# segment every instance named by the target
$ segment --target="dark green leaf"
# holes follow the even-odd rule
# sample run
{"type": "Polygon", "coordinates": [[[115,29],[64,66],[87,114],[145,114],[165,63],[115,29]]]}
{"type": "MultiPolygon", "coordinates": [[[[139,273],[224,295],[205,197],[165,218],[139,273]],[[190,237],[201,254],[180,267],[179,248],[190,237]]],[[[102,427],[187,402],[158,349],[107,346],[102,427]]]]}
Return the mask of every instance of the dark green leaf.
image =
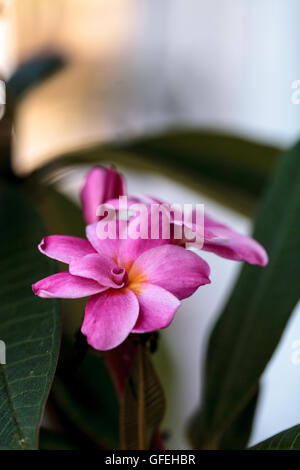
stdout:
{"type": "Polygon", "coordinates": [[[121,448],[125,450],[139,450],[148,449],[154,433],[158,428],[163,418],[165,410],[165,400],[163,391],[147,351],[142,345],[138,345],[137,351],[127,383],[124,398],[121,404],[120,419],[120,430],[121,448]]]}
{"type": "Polygon", "coordinates": [[[300,424],[279,433],[265,440],[250,448],[252,450],[300,450],[300,424]]]}
{"type": "Polygon", "coordinates": [[[263,202],[256,221],[254,236],[267,250],[270,260],[268,266],[263,269],[255,266],[245,265],[231,297],[216,325],[210,339],[207,357],[203,405],[202,412],[197,414],[191,427],[190,436],[195,447],[211,447],[218,448],[225,432],[241,411],[245,408],[256,392],[258,380],[271,357],[278,343],[290,316],[299,298],[300,290],[300,242],[300,143],[294,148],[283,156],[277,168],[263,202]]]}
{"type": "Polygon", "coordinates": [[[128,151],[165,164],[174,166],[190,174],[195,178],[206,176],[255,195],[261,191],[278,157],[278,149],[267,145],[260,144],[224,134],[220,134],[187,130],[187,131],[176,131],[139,140],[124,147],[128,151]]]}
{"type": "Polygon", "coordinates": [[[200,190],[230,206],[247,213],[251,211],[277,161],[280,151],[274,147],[249,141],[245,139],[224,134],[198,130],[173,130],[175,131],[159,135],[119,144],[97,146],[79,150],[65,155],[47,164],[36,172],[37,177],[44,177],[62,167],[74,164],[107,162],[120,163],[125,165],[156,170],[180,181],[195,189],[200,190]]]}
{"type": "Polygon", "coordinates": [[[223,450],[238,449],[245,449],[249,440],[251,434],[255,411],[258,399],[258,389],[253,396],[243,409],[239,413],[231,423],[224,433],[218,447],[223,450]]]}
{"type": "Polygon", "coordinates": [[[43,428],[41,428],[40,435],[40,442],[39,449],[42,450],[78,450],[78,448],[72,441],[69,437],[55,431],[43,428]]]}
{"type": "Polygon", "coordinates": [[[10,78],[7,84],[7,90],[12,96],[14,100],[18,100],[27,92],[36,85],[41,83],[63,67],[64,63],[62,57],[56,54],[44,54],[35,56],[20,65],[10,78]]]}
{"type": "Polygon", "coordinates": [[[49,234],[69,235],[81,237],[85,237],[85,225],[80,207],[75,204],[75,203],[55,189],[53,186],[37,186],[34,202],[44,220],[49,234]]]}
{"type": "Polygon", "coordinates": [[[11,165],[12,143],[12,122],[9,116],[7,115],[0,120],[0,173],[3,178],[7,177],[7,176],[11,177],[11,165]]]}
{"type": "Polygon", "coordinates": [[[93,350],[89,349],[84,358],[77,357],[77,353],[74,347],[74,341],[70,340],[67,336],[63,337],[60,360],[52,391],[52,398],[56,406],[73,431],[74,429],[83,434],[85,439],[90,441],[91,444],[86,443],[86,445],[109,449],[118,449],[118,429],[119,407],[118,402],[114,388],[108,372],[101,358],[100,354],[93,350]]]}
{"type": "Polygon", "coordinates": [[[57,301],[36,298],[33,294],[31,287],[32,283],[54,272],[54,263],[38,252],[37,245],[46,232],[39,218],[24,197],[13,188],[0,184],[0,233],[1,241],[0,248],[1,270],[0,279],[0,339],[6,343],[6,365],[0,365],[0,447],[8,449],[33,449],[37,447],[39,425],[55,369],[58,353],[60,333],[60,321],[57,301]]]}

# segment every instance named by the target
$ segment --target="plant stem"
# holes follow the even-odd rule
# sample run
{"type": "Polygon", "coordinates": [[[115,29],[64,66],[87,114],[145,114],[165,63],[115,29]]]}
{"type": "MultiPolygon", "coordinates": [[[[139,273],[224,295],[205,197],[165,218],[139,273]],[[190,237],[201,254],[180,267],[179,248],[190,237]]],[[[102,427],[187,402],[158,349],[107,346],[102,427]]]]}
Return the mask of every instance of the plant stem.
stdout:
{"type": "MultiPolygon", "coordinates": [[[[104,352],[102,356],[105,363],[109,371],[114,384],[120,403],[123,398],[127,381],[130,374],[130,370],[134,359],[139,350],[139,346],[145,347],[146,334],[141,338],[142,335],[130,335],[125,342],[124,342],[118,347],[112,350],[104,352]]],[[[164,446],[160,431],[156,431],[151,439],[150,450],[163,450],[164,446]]],[[[139,432],[139,449],[145,449],[145,445],[143,432],[139,432]]],[[[142,413],[145,411],[139,409],[137,413],[142,413]]],[[[148,337],[153,340],[153,334],[148,337]]],[[[142,423],[143,419],[138,421],[142,423]]]]}

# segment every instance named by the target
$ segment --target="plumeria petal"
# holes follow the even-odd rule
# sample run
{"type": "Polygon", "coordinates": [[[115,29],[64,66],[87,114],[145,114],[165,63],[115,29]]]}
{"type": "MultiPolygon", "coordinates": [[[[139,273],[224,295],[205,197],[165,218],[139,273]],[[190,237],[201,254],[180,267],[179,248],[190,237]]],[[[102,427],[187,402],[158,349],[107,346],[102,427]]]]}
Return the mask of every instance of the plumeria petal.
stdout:
{"type": "Polygon", "coordinates": [[[224,258],[239,261],[245,261],[251,264],[265,266],[268,262],[268,256],[264,248],[256,241],[250,237],[236,233],[229,229],[219,228],[215,230],[215,239],[206,240],[202,249],[206,251],[212,252],[224,258]]]}
{"type": "Polygon", "coordinates": [[[147,282],[161,286],[173,294],[179,299],[182,299],[192,295],[199,286],[210,283],[209,277],[210,269],[207,263],[196,254],[182,247],[174,245],[166,245],[151,249],[143,253],[134,263],[129,273],[129,279],[133,282],[147,282]]]}
{"type": "Polygon", "coordinates": [[[103,286],[115,288],[119,288],[123,287],[126,280],[126,271],[115,263],[112,258],[98,254],[91,254],[76,260],[72,261],[69,267],[69,270],[72,275],[93,279],[103,286]]]}
{"type": "Polygon", "coordinates": [[[125,266],[128,271],[131,267],[136,259],[145,252],[151,249],[154,249],[161,246],[167,245],[168,242],[165,240],[159,239],[161,240],[157,240],[147,239],[149,240],[140,239],[134,240],[128,239],[123,244],[123,248],[118,254],[118,258],[117,258],[119,266],[125,266]]]}
{"type": "Polygon", "coordinates": [[[166,328],[171,322],[176,312],[180,306],[180,300],[172,294],[163,288],[149,283],[140,283],[136,290],[134,291],[138,299],[140,308],[138,319],[132,331],[135,333],[144,333],[154,331],[158,329],[166,328]]]}
{"type": "Polygon", "coordinates": [[[83,210],[84,218],[88,224],[92,223],[97,220],[96,212],[99,205],[102,204],[111,199],[117,198],[126,193],[124,179],[113,167],[107,169],[107,168],[96,166],[90,170],[87,176],[83,187],[80,194],[83,210]]]}
{"type": "MultiPolygon", "coordinates": [[[[108,256],[116,260],[118,256],[119,251],[122,240],[118,239],[117,237],[113,238],[108,237],[105,239],[101,238],[98,234],[99,233],[97,229],[98,227],[98,222],[94,222],[86,227],[86,234],[87,238],[96,251],[101,254],[108,256]]],[[[112,221],[111,224],[115,224],[115,221],[112,221]]]]}
{"type": "Polygon", "coordinates": [[[97,253],[93,247],[88,240],[77,237],[70,236],[56,235],[44,237],[38,247],[41,253],[42,253],[49,257],[68,264],[72,261],[80,258],[84,256],[93,253],[97,253]]]}
{"type": "MultiPolygon", "coordinates": [[[[226,225],[216,220],[205,214],[204,219],[204,241],[199,248],[216,254],[222,257],[233,260],[241,261],[245,261],[249,263],[264,266],[268,263],[268,255],[262,246],[252,238],[245,235],[239,234],[226,225]]],[[[196,226],[195,219],[195,211],[193,211],[192,218],[192,228],[194,232],[199,232],[199,228],[196,226]]],[[[187,247],[192,246],[197,248],[197,242],[189,243],[183,239],[182,241],[182,245],[186,244],[187,247]]]]}
{"type": "Polygon", "coordinates": [[[89,296],[106,290],[107,288],[99,285],[96,281],[71,275],[69,272],[61,272],[45,278],[33,284],[32,288],[35,295],[44,298],[79,298],[89,296]]]}
{"type": "Polygon", "coordinates": [[[205,232],[205,240],[203,250],[212,252],[218,255],[232,260],[243,261],[256,265],[265,266],[268,262],[268,256],[264,248],[255,240],[250,237],[238,233],[234,231],[229,227],[215,220],[208,216],[205,216],[205,226],[207,229],[207,235],[205,232]]]}
{"type": "Polygon", "coordinates": [[[84,319],[81,331],[87,336],[88,343],[97,350],[107,350],[115,348],[125,340],[130,333],[137,320],[139,312],[139,305],[136,295],[130,290],[125,288],[120,290],[110,290],[102,294],[96,295],[91,297],[86,306],[84,319]]]}

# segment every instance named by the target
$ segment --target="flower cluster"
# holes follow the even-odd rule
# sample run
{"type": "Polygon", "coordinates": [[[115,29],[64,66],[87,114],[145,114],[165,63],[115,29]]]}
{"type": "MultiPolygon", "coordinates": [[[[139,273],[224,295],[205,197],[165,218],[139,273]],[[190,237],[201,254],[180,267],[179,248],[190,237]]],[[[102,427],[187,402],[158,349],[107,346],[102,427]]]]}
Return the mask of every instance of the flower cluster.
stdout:
{"type": "MultiPolygon", "coordinates": [[[[208,264],[196,253],[187,249],[187,242],[183,239],[179,241],[172,238],[159,237],[155,239],[133,239],[120,237],[120,231],[115,239],[100,239],[97,234],[97,209],[100,204],[111,203],[115,204],[119,197],[126,195],[124,178],[113,168],[94,167],[88,174],[81,192],[83,213],[86,223],[86,240],[77,237],[56,235],[44,237],[39,246],[39,250],[45,255],[68,265],[68,270],[58,273],[36,282],[33,286],[34,293],[40,297],[73,298],[90,297],[86,305],[82,331],[91,346],[99,350],[109,350],[119,346],[131,333],[145,333],[168,327],[180,305],[180,301],[192,295],[200,286],[210,283],[209,275],[210,271],[208,264]]],[[[204,220],[204,239],[202,249],[233,260],[245,261],[263,266],[268,262],[266,251],[255,240],[235,232],[225,225],[205,215],[204,220]]],[[[125,222],[130,232],[130,227],[135,221],[134,217],[125,222]]],[[[179,220],[170,220],[170,224],[179,224],[179,220]]],[[[134,202],[139,198],[128,198],[134,202]]]]}

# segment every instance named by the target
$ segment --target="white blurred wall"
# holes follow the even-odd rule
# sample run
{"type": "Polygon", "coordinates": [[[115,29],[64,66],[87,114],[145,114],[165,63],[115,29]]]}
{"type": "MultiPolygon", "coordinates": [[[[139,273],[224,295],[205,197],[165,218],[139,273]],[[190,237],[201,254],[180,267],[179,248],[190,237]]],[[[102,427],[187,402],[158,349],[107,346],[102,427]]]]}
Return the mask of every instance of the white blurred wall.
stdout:
{"type": "Polygon", "coordinates": [[[297,47],[299,36],[297,21],[300,5],[297,0],[183,0],[119,0],[115,2],[91,0],[17,0],[20,21],[17,35],[15,27],[0,30],[0,68],[11,69],[15,59],[26,57],[30,51],[37,51],[40,44],[46,47],[58,47],[71,58],[70,66],[24,100],[19,116],[19,144],[16,149],[17,166],[20,171],[28,171],[40,161],[79,144],[111,139],[120,136],[134,135],[176,125],[216,127],[284,145],[293,143],[300,132],[300,106],[291,104],[292,82],[300,77],[300,67],[297,47]],[[34,28],[32,16],[22,14],[28,4],[42,19],[41,24],[46,23],[44,9],[40,7],[46,4],[54,10],[47,17],[47,27],[34,28]],[[6,50],[9,45],[11,52],[8,57],[6,50]],[[57,22],[56,17],[66,19],[57,22]]]}

